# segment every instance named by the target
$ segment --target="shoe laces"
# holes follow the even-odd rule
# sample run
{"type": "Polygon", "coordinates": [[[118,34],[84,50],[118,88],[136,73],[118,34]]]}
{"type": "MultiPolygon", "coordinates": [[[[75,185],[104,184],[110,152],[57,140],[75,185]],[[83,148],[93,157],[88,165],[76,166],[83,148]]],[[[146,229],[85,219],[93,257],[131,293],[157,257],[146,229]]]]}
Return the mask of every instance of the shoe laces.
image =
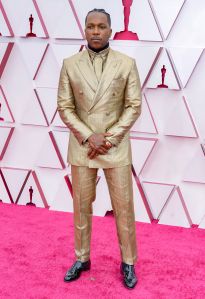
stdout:
{"type": "Polygon", "coordinates": [[[79,268],[75,266],[78,266],[76,265],[78,262],[77,260],[72,266],[69,271],[70,272],[74,272],[74,269],[77,268],[77,269],[79,268]]]}

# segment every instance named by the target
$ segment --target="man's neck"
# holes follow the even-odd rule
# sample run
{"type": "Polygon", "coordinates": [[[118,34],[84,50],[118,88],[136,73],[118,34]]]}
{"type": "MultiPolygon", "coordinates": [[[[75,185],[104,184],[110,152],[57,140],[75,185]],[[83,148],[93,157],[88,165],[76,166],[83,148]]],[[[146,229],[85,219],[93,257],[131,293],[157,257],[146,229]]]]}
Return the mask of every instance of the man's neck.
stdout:
{"type": "Polygon", "coordinates": [[[92,47],[88,44],[88,48],[93,51],[93,52],[98,53],[108,48],[109,46],[109,41],[104,47],[96,49],[92,47]]]}

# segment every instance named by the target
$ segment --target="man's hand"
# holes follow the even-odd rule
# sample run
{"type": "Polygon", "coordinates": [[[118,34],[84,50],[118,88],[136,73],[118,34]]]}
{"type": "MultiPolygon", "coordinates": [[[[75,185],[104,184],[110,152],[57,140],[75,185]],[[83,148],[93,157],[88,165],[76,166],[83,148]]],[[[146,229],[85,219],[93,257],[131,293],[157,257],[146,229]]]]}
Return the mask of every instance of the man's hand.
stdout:
{"type": "MultiPolygon", "coordinates": [[[[100,154],[97,150],[90,148],[88,152],[88,156],[91,160],[92,159],[99,155],[100,154]]],[[[112,145],[108,140],[106,143],[107,151],[108,153],[108,151],[112,146],[112,145]]]]}
{"type": "Polygon", "coordinates": [[[90,149],[88,152],[88,156],[91,160],[92,159],[96,156],[100,154],[104,155],[107,154],[108,150],[112,147],[112,144],[108,141],[105,138],[105,137],[113,135],[110,133],[101,133],[99,134],[94,134],[88,138],[88,142],[89,142],[90,149]]]}
{"type": "Polygon", "coordinates": [[[97,151],[101,154],[106,154],[108,150],[108,146],[106,144],[107,140],[106,142],[105,136],[106,137],[113,135],[110,133],[97,133],[99,134],[93,133],[88,139],[89,144],[92,149],[97,151]]]}

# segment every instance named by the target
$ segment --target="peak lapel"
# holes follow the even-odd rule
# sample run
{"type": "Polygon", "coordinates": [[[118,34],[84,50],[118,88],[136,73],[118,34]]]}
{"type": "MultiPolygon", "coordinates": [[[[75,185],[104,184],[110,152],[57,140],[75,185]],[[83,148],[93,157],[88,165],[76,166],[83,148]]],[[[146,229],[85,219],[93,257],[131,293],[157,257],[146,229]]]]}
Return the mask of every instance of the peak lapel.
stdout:
{"type": "Polygon", "coordinates": [[[114,52],[111,48],[110,50],[107,59],[105,68],[102,74],[102,76],[97,88],[96,93],[89,109],[90,110],[101,98],[111,83],[118,69],[121,62],[121,60],[117,60],[115,56],[114,52]]]}
{"type": "Polygon", "coordinates": [[[98,86],[98,82],[95,74],[94,71],[92,64],[90,60],[89,54],[88,54],[87,50],[84,50],[80,59],[76,62],[79,70],[82,75],[89,85],[93,90],[95,93],[96,91],[98,86]]]}

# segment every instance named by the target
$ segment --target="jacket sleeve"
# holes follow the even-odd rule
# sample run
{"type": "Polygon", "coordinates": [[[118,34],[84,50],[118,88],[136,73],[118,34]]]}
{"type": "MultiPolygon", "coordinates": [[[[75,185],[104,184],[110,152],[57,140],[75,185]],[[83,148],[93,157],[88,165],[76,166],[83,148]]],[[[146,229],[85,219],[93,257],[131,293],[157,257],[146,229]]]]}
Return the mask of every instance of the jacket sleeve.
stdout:
{"type": "Polygon", "coordinates": [[[127,133],[138,118],[141,113],[141,88],[139,76],[134,58],[133,61],[130,73],[129,73],[127,82],[125,90],[125,100],[124,109],[119,119],[113,126],[109,128],[107,132],[109,132],[113,134],[112,136],[108,137],[106,137],[112,144],[116,146],[121,142],[125,135],[127,133]]]}
{"type": "Polygon", "coordinates": [[[87,138],[93,134],[92,130],[85,124],[83,122],[78,116],[76,112],[75,102],[73,93],[71,85],[69,81],[69,77],[67,73],[65,65],[65,60],[61,69],[58,90],[57,105],[57,109],[59,113],[62,120],[66,125],[72,132],[80,144],[83,144],[83,141],[87,140],[87,138]]]}

